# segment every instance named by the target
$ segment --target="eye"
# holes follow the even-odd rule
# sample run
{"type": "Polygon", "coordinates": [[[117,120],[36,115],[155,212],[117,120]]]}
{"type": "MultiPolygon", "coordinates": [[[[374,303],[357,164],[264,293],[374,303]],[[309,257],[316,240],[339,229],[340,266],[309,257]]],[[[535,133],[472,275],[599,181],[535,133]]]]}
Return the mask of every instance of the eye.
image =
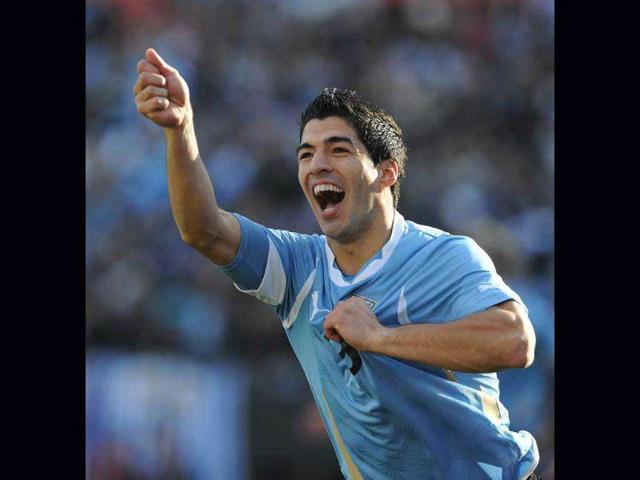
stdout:
{"type": "Polygon", "coordinates": [[[349,153],[351,152],[347,149],[342,147],[335,147],[333,150],[334,153],[349,153]]]}
{"type": "Polygon", "coordinates": [[[298,158],[299,161],[303,160],[303,159],[311,157],[311,153],[309,152],[302,152],[298,158]]]}

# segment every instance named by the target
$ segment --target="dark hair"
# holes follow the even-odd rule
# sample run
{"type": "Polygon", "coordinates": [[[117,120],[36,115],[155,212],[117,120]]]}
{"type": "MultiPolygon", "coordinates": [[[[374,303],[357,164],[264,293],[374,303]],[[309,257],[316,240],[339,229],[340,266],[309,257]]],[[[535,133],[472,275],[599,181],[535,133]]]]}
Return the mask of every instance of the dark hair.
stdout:
{"type": "Polygon", "coordinates": [[[365,146],[375,166],[387,159],[394,159],[398,166],[398,179],[391,187],[394,204],[397,208],[400,192],[400,180],[405,177],[405,164],[407,157],[407,151],[400,128],[393,117],[377,106],[364,101],[355,90],[332,88],[325,88],[302,112],[299,136],[301,141],[305,125],[312,119],[317,119],[321,120],[330,116],[337,116],[348,122],[355,130],[360,140],[365,146]]]}

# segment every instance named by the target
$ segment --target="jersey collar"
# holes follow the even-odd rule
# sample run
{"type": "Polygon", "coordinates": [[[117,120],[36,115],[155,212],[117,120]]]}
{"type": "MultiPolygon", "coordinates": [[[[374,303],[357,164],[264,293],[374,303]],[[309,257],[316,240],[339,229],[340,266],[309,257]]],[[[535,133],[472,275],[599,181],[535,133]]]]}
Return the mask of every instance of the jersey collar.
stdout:
{"type": "Polygon", "coordinates": [[[396,210],[394,214],[394,218],[391,236],[385,245],[381,249],[381,255],[377,258],[373,260],[351,280],[346,280],[340,270],[335,264],[335,256],[330,247],[325,236],[325,249],[329,275],[332,282],[340,287],[346,287],[365,280],[378,272],[386,263],[392,255],[404,232],[405,228],[404,217],[396,210]]]}

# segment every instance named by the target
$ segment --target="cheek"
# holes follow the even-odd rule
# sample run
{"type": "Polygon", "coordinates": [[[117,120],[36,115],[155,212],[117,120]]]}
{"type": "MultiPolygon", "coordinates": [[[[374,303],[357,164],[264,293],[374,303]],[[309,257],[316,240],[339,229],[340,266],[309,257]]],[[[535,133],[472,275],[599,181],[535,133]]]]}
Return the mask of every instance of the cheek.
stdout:
{"type": "Polygon", "coordinates": [[[372,166],[365,168],[364,175],[366,179],[368,185],[372,185],[378,180],[379,174],[378,169],[374,166],[372,164],[372,166]]]}
{"type": "Polygon", "coordinates": [[[298,171],[298,178],[299,184],[304,192],[306,193],[305,184],[305,182],[306,174],[302,168],[299,168],[298,171]]]}
{"type": "Polygon", "coordinates": [[[359,194],[364,195],[368,195],[371,191],[372,187],[377,180],[377,170],[374,168],[363,168],[358,171],[354,176],[355,181],[354,188],[359,194]]]}

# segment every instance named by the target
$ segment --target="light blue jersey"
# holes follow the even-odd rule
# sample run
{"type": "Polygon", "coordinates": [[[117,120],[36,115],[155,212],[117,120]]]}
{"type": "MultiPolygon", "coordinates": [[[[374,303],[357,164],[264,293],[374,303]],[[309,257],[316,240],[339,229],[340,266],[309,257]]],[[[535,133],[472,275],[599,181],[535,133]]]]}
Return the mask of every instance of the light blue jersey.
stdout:
{"type": "Polygon", "coordinates": [[[365,299],[383,326],[394,327],[415,323],[443,323],[452,321],[511,299],[523,302],[502,280],[489,257],[473,240],[407,221],[396,211],[392,235],[382,249],[353,277],[342,274],[324,236],[300,234],[266,228],[236,214],[241,226],[241,242],[237,256],[231,264],[220,268],[231,277],[239,289],[275,307],[294,351],[303,369],[337,455],[343,475],[349,480],[476,480],[518,480],[526,478],[535,468],[539,458],[535,439],[526,431],[510,432],[508,412],[499,400],[499,386],[496,374],[473,374],[448,371],[421,363],[356,350],[324,338],[322,325],[327,314],[341,301],[355,295],[365,299]]]}

